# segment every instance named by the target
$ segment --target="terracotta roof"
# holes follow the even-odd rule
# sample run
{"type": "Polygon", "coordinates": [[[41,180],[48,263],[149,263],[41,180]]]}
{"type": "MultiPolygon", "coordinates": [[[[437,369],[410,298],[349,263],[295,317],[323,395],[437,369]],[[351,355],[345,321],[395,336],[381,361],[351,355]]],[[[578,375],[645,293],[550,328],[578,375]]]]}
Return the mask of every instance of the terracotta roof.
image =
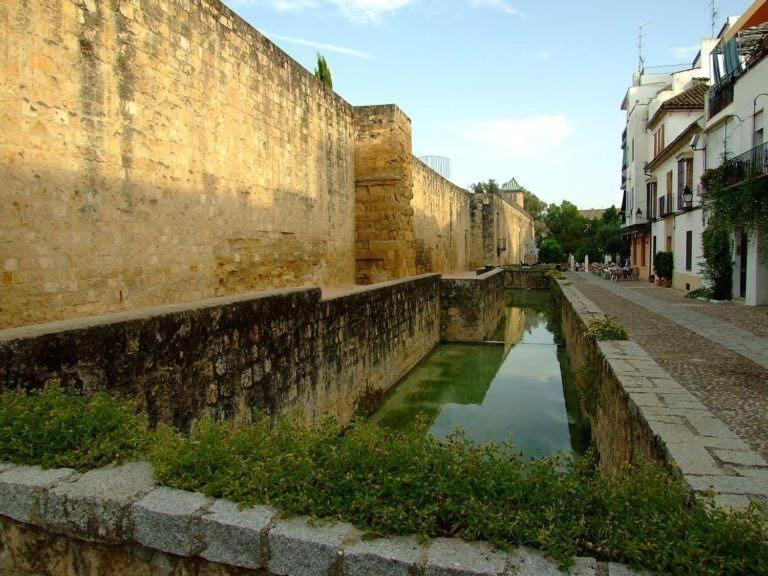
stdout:
{"type": "Polygon", "coordinates": [[[704,109],[708,85],[707,81],[702,79],[697,81],[692,87],[676,95],[662,103],[662,104],[648,123],[650,129],[654,128],[657,122],[667,110],[693,110],[704,109]]]}
{"type": "Polygon", "coordinates": [[[703,82],[699,82],[687,90],[669,99],[662,104],[661,109],[671,109],[675,110],[680,109],[704,109],[705,98],[709,86],[703,82]]]}

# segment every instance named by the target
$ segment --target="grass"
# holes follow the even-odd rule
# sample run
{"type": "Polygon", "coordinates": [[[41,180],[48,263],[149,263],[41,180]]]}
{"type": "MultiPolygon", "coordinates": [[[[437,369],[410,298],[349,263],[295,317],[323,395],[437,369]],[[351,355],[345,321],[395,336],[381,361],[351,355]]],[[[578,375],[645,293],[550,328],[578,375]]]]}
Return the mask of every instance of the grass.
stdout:
{"type": "Polygon", "coordinates": [[[712,289],[705,287],[701,287],[688,292],[685,296],[685,298],[693,299],[702,298],[706,299],[710,299],[714,298],[714,293],[712,289]]]}
{"type": "Polygon", "coordinates": [[[459,435],[441,442],[424,435],[393,432],[358,420],[343,430],[329,420],[308,428],[289,416],[273,420],[262,417],[248,427],[200,420],[189,437],[163,426],[149,433],[128,404],[108,401],[103,395],[88,400],[49,390],[36,396],[7,392],[2,395],[0,429],[4,459],[48,465],[98,465],[144,454],[153,463],[158,481],[166,486],[197,491],[247,504],[271,504],[289,513],[351,521],[371,536],[415,533],[425,537],[445,536],[486,540],[502,548],[522,544],[541,548],[565,564],[576,554],[632,564],[666,574],[741,575],[764,573],[768,570],[768,535],[763,515],[755,509],[730,516],[701,500],[690,501],[687,488],[662,465],[643,464],[608,477],[598,473],[594,453],[578,461],[557,458],[527,462],[494,446],[475,446],[459,435]],[[8,449],[5,441],[12,438],[15,448],[8,449]],[[88,439],[77,440],[81,431],[88,439]]]}

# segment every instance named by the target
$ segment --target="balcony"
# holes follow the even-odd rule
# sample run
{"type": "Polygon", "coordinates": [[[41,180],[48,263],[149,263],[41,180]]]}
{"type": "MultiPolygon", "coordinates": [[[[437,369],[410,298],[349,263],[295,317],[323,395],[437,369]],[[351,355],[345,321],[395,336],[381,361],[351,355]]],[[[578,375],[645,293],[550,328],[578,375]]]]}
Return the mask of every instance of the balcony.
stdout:
{"type": "Polygon", "coordinates": [[[709,91],[709,110],[708,119],[710,119],[726,108],[730,104],[733,102],[734,96],[734,83],[730,81],[725,82],[713,87],[709,91]]]}
{"type": "Polygon", "coordinates": [[[740,155],[730,159],[724,164],[724,172],[725,184],[729,187],[736,186],[746,181],[758,178],[762,178],[768,176],[768,143],[763,143],[740,155]]]}

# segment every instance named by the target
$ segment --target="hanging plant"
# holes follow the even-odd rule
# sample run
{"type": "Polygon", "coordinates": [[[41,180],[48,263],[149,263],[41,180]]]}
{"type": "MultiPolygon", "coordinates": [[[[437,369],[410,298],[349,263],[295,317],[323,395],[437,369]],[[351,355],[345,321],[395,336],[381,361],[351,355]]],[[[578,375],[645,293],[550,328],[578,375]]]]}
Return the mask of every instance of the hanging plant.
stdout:
{"type": "Polygon", "coordinates": [[[738,229],[748,233],[760,231],[768,233],[768,183],[763,172],[750,163],[726,161],[720,167],[708,170],[702,175],[701,182],[707,193],[708,205],[715,225],[732,230],[738,229]]]}

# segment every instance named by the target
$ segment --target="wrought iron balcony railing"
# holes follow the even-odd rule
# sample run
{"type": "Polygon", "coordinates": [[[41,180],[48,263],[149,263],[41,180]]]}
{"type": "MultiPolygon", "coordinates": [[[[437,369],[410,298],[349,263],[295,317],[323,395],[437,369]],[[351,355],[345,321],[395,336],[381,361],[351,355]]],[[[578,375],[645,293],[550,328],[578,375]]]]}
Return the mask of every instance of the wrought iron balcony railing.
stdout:
{"type": "Polygon", "coordinates": [[[709,93],[709,113],[708,117],[710,119],[727,107],[734,100],[734,84],[731,82],[725,82],[710,88],[709,93]]]}
{"type": "Polygon", "coordinates": [[[727,186],[734,186],[751,179],[758,178],[768,175],[768,143],[762,143],[748,151],[726,161],[725,168],[724,178],[727,186]]]}

